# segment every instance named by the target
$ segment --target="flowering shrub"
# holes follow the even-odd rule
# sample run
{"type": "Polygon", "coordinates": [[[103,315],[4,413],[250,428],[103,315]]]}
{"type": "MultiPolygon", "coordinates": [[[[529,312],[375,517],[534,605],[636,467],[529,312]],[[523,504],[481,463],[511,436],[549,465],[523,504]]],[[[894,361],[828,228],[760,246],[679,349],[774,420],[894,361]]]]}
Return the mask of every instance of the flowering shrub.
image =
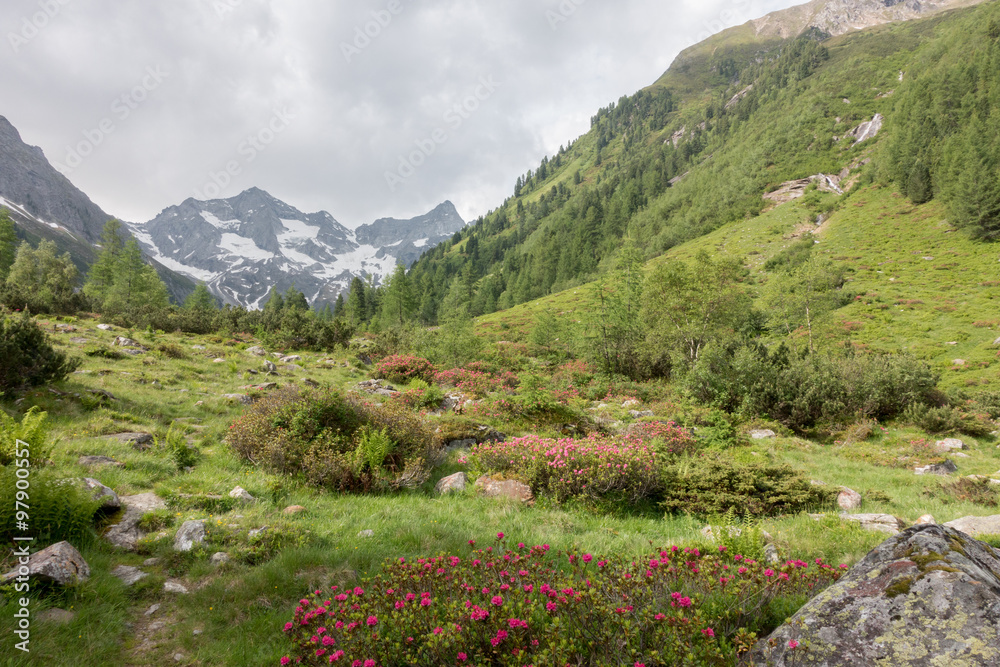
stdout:
{"type": "Polygon", "coordinates": [[[436,383],[447,386],[453,386],[463,392],[481,398],[491,393],[515,389],[519,383],[518,377],[513,373],[506,371],[495,372],[486,369],[484,364],[473,363],[463,368],[456,368],[436,373],[433,379],[436,383]]]}
{"type": "Polygon", "coordinates": [[[428,360],[411,355],[390,355],[378,362],[375,368],[375,377],[386,379],[392,382],[405,383],[416,378],[429,382],[433,379],[435,368],[428,360]]]}
{"type": "Polygon", "coordinates": [[[798,560],[771,567],[723,550],[710,554],[674,547],[634,561],[569,552],[553,552],[547,545],[506,547],[500,532],[497,546],[475,551],[467,558],[444,554],[436,557],[387,561],[378,574],[355,588],[320,590],[300,600],[293,617],[283,628],[295,648],[280,664],[388,667],[399,665],[628,665],[733,665],[736,658],[734,644],[745,648],[752,642],[754,632],[766,632],[811,596],[840,577],[840,571],[817,560],[812,565],[798,560]]]}
{"type": "Polygon", "coordinates": [[[611,495],[631,503],[656,495],[662,488],[662,468],[673,456],[693,451],[695,441],[691,435],[671,422],[648,424],[625,437],[593,435],[583,439],[564,438],[559,440],[531,435],[502,442],[481,443],[472,448],[478,466],[488,471],[508,473],[523,478],[537,491],[548,490],[559,502],[574,497],[598,498],[611,495]]]}

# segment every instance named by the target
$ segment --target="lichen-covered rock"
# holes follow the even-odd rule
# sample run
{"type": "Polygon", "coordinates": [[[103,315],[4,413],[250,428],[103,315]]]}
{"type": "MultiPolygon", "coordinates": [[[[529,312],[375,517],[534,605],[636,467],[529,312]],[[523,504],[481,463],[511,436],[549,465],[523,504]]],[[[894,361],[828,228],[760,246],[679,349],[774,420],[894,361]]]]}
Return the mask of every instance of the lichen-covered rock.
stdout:
{"type": "Polygon", "coordinates": [[[904,525],[897,517],[887,514],[856,514],[842,515],[843,520],[853,521],[859,523],[863,529],[871,531],[888,533],[890,535],[894,535],[900,532],[904,525]]]}
{"type": "Polygon", "coordinates": [[[856,667],[860,665],[907,665],[911,667],[1000,665],[1000,560],[990,547],[956,530],[935,524],[910,528],[879,545],[838,582],[817,595],[771,635],[757,643],[751,655],[752,665],[780,667],[795,664],[856,667]]]}
{"type": "Polygon", "coordinates": [[[840,508],[846,511],[851,511],[859,509],[862,504],[862,498],[861,494],[847,487],[842,486],[837,498],[837,503],[840,508]]]}
{"type": "Polygon", "coordinates": [[[460,492],[465,490],[467,481],[467,475],[463,472],[459,472],[443,478],[435,485],[435,491],[439,494],[443,495],[452,492],[460,492]]]}
{"type": "Polygon", "coordinates": [[[90,577],[90,567],[77,549],[68,542],[64,541],[52,545],[31,555],[26,564],[20,564],[11,571],[0,578],[0,583],[6,583],[18,577],[24,576],[65,586],[85,581],[90,577]]]}
{"type": "Polygon", "coordinates": [[[154,493],[145,493],[132,496],[124,496],[120,497],[121,504],[125,506],[125,511],[118,523],[109,527],[103,537],[116,547],[128,550],[135,550],[138,541],[145,533],[138,527],[143,514],[167,508],[166,502],[154,493]]]}
{"type": "Polygon", "coordinates": [[[487,497],[496,498],[507,498],[520,501],[527,504],[533,503],[534,499],[533,493],[528,485],[515,480],[495,480],[488,476],[484,475],[476,480],[474,487],[487,497]]]}
{"type": "Polygon", "coordinates": [[[204,522],[199,520],[191,520],[183,523],[175,535],[174,548],[175,551],[184,552],[191,551],[196,544],[202,544],[206,537],[204,522]]]}
{"type": "Polygon", "coordinates": [[[914,469],[916,475],[924,475],[926,474],[944,476],[957,472],[958,468],[953,461],[946,459],[942,464],[932,464],[914,469]]]}
{"type": "Polygon", "coordinates": [[[945,526],[956,529],[973,537],[977,537],[980,535],[995,535],[1000,534],[1000,515],[993,515],[991,516],[968,516],[944,523],[945,526]]]}

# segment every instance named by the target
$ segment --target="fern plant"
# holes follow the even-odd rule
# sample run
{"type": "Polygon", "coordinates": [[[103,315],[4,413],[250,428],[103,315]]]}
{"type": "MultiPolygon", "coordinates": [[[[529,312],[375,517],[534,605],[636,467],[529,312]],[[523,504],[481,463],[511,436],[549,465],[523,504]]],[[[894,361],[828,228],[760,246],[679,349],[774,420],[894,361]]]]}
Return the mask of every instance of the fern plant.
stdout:
{"type": "Polygon", "coordinates": [[[388,456],[392,453],[395,445],[389,436],[386,428],[377,429],[367,424],[358,431],[356,452],[362,465],[367,465],[373,472],[380,469],[388,456]]]}

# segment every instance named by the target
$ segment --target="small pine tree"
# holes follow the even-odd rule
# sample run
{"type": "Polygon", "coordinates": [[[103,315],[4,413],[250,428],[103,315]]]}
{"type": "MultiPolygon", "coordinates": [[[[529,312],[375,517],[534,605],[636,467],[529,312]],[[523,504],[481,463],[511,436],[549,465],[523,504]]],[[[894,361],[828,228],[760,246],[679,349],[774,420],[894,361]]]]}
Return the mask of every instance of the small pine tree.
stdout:
{"type": "Polygon", "coordinates": [[[197,311],[212,311],[217,310],[217,303],[215,299],[209,291],[205,283],[200,282],[192,293],[186,299],[184,305],[185,309],[197,311]]]}
{"type": "Polygon", "coordinates": [[[0,283],[4,282],[14,262],[16,253],[17,241],[14,225],[7,208],[0,208],[0,283]]]}
{"type": "Polygon", "coordinates": [[[290,310],[308,311],[310,307],[304,293],[296,289],[293,284],[286,292],[284,296],[284,303],[285,309],[290,310]]]}
{"type": "Polygon", "coordinates": [[[917,161],[911,170],[907,185],[907,195],[913,204],[922,204],[930,201],[933,197],[933,193],[931,176],[929,168],[922,162],[917,161]]]}

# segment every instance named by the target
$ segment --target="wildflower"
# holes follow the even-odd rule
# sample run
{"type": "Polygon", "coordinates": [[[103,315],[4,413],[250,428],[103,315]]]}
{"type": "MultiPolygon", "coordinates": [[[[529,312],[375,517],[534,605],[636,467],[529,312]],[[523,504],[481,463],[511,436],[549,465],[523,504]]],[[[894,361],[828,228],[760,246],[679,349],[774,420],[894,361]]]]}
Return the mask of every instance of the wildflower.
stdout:
{"type": "Polygon", "coordinates": [[[706,628],[700,631],[706,636],[706,637],[711,638],[715,636],[715,634],[712,628],[706,628]]]}
{"type": "Polygon", "coordinates": [[[503,540],[504,538],[504,533],[502,532],[498,532],[497,535],[497,540],[503,540]]]}
{"type": "Polygon", "coordinates": [[[443,633],[443,628],[439,627],[435,627],[437,628],[434,628],[433,633],[435,635],[439,635],[443,633]]]}
{"type": "Polygon", "coordinates": [[[591,554],[584,554],[582,557],[583,562],[587,563],[591,562],[593,558],[591,554]]]}
{"type": "Polygon", "coordinates": [[[282,666],[290,664],[291,660],[289,657],[285,656],[281,658],[280,663],[282,666]]]}
{"type": "Polygon", "coordinates": [[[797,641],[793,639],[788,641],[788,648],[790,649],[794,649],[799,646],[799,641],[798,643],[797,641]]]}
{"type": "Polygon", "coordinates": [[[462,662],[466,661],[467,659],[467,654],[463,652],[459,652],[457,655],[458,660],[462,662]]]}
{"type": "Polygon", "coordinates": [[[491,597],[491,603],[496,606],[500,606],[502,605],[504,601],[502,597],[498,595],[491,597]]]}
{"type": "Polygon", "coordinates": [[[378,620],[376,616],[372,615],[370,615],[367,619],[367,625],[370,626],[374,626],[378,624],[378,620]]]}

